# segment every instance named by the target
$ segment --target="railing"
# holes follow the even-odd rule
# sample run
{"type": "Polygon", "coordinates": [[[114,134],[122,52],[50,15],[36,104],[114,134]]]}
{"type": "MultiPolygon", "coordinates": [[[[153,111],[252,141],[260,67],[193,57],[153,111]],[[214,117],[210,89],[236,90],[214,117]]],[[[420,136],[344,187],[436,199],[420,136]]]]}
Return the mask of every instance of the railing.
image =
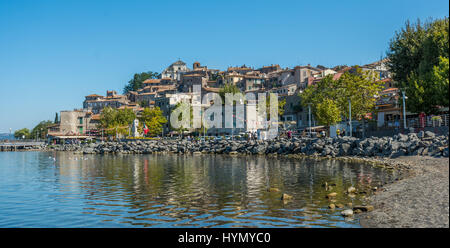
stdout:
{"type": "MultiPolygon", "coordinates": [[[[427,116],[426,115],[425,126],[423,127],[434,127],[449,126],[449,114],[441,114],[443,115],[427,116]],[[436,116],[438,116],[442,119],[440,121],[434,120],[432,118],[436,116]]],[[[422,126],[420,122],[420,118],[418,117],[414,117],[416,118],[408,118],[407,121],[407,126],[409,127],[418,128],[422,128],[422,126]]]]}

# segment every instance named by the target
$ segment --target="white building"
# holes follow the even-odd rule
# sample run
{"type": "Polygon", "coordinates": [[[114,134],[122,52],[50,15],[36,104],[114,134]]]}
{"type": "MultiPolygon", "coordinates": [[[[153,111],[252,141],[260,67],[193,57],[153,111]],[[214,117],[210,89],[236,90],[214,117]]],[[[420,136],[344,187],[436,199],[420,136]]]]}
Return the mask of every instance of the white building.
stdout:
{"type": "Polygon", "coordinates": [[[179,81],[180,79],[181,81],[181,74],[190,71],[185,62],[178,60],[165,69],[161,74],[161,78],[168,78],[179,81]]]}

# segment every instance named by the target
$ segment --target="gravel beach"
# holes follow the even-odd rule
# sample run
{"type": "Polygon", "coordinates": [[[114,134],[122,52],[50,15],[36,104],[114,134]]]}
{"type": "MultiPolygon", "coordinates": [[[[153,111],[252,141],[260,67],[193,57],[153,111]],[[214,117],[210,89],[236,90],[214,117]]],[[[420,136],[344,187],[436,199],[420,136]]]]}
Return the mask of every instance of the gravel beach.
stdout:
{"type": "Polygon", "coordinates": [[[393,159],[396,162],[404,163],[409,167],[410,175],[403,179],[383,187],[383,190],[372,196],[369,199],[376,209],[371,212],[361,214],[361,227],[370,228],[449,228],[449,158],[440,158],[417,156],[404,156],[393,159]]]}

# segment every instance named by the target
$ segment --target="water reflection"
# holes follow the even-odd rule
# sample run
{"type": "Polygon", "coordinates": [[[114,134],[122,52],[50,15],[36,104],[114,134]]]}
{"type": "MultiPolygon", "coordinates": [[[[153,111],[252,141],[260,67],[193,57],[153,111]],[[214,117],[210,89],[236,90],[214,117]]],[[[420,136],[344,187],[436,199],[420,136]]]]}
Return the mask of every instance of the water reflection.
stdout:
{"type": "Polygon", "coordinates": [[[390,175],[369,166],[358,165],[332,160],[315,161],[306,159],[300,160],[258,157],[236,157],[213,155],[192,156],[162,155],[85,155],[66,153],[52,153],[31,152],[27,153],[0,153],[0,180],[0,227],[28,227],[187,227],[359,227],[358,220],[344,221],[339,212],[328,209],[329,202],[361,204],[364,200],[364,194],[357,194],[355,198],[343,193],[352,184],[358,188],[372,187],[389,180],[390,175]],[[339,194],[334,200],[324,198],[329,192],[321,185],[326,182],[331,185],[333,191],[339,194]],[[293,196],[291,201],[280,200],[282,192],[293,196]],[[280,192],[269,192],[268,188],[278,188],[280,192]]]}

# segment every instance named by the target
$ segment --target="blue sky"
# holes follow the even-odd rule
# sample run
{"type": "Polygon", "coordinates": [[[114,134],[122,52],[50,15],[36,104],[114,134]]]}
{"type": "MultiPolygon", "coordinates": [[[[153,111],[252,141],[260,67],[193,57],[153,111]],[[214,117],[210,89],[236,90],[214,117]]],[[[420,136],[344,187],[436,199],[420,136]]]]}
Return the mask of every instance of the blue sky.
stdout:
{"type": "Polygon", "coordinates": [[[25,127],[31,128],[41,120],[54,119],[55,112],[82,107],[84,96],[92,93],[105,94],[109,88],[122,92],[123,87],[135,72],[152,71],[160,72],[168,65],[180,58],[190,65],[195,61],[219,69],[245,64],[256,67],[277,63],[284,67],[306,64],[332,66],[340,64],[365,64],[375,61],[386,52],[389,39],[409,19],[441,18],[449,15],[448,1],[439,0],[419,1],[412,0],[380,1],[221,1],[90,1],[78,0],[74,1],[0,0],[0,133],[25,127]]]}

